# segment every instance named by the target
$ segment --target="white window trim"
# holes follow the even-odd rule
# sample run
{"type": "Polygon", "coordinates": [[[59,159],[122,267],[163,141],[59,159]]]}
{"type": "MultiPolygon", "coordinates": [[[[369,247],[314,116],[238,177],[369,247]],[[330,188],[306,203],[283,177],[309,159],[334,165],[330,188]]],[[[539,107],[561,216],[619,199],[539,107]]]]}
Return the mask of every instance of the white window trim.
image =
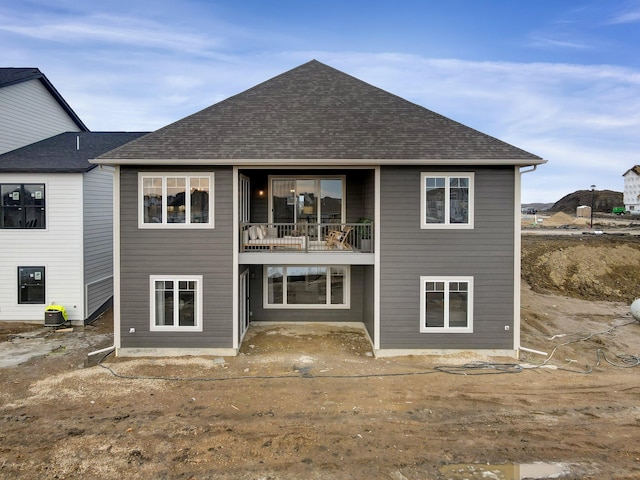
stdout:
{"type": "Polygon", "coordinates": [[[420,333],[473,333],[473,287],[473,277],[469,276],[420,276],[420,333]],[[446,294],[445,297],[445,326],[448,322],[449,286],[450,282],[468,282],[468,327],[426,327],[426,300],[425,295],[427,282],[444,282],[446,294]]]}
{"type": "Polygon", "coordinates": [[[420,181],[421,200],[420,213],[420,229],[474,229],[475,181],[475,176],[474,172],[421,172],[420,181]],[[426,177],[446,177],[445,186],[446,192],[445,211],[444,215],[445,223],[426,223],[426,177]],[[468,223],[463,224],[457,223],[450,223],[450,192],[449,178],[457,178],[464,177],[469,178],[469,196],[468,223]]]}
{"type": "MultiPolygon", "coordinates": [[[[263,272],[263,309],[308,309],[321,310],[328,309],[332,310],[339,309],[350,309],[350,290],[351,285],[350,276],[350,265],[264,265],[263,272]],[[273,304],[269,303],[268,286],[268,267],[277,267],[285,269],[290,267],[307,268],[320,267],[325,268],[329,271],[332,267],[339,268],[344,268],[345,272],[344,283],[344,304],[332,304],[328,303],[322,304],[289,304],[285,303],[279,304],[273,304]]],[[[286,272],[283,281],[283,302],[286,302],[287,296],[287,291],[286,272]]],[[[329,302],[331,297],[330,286],[330,275],[326,275],[327,281],[327,302],[329,302]]]]}
{"type": "Polygon", "coordinates": [[[214,229],[214,223],[215,174],[211,172],[138,172],[138,192],[137,196],[138,206],[138,227],[142,229],[214,229]],[[185,218],[189,220],[184,223],[167,223],[167,197],[166,192],[167,188],[166,181],[167,177],[172,178],[187,178],[187,184],[185,188],[188,190],[189,186],[188,179],[192,177],[208,177],[210,182],[209,193],[209,223],[190,223],[190,211],[191,205],[185,198],[185,208],[186,206],[185,218]],[[143,180],[146,178],[157,178],[159,177],[163,178],[163,203],[162,207],[163,215],[163,223],[144,223],[144,199],[143,180]]]}
{"type": "Polygon", "coordinates": [[[160,332],[199,332],[203,331],[203,275],[150,275],[150,330],[160,332]],[[174,325],[166,326],[160,326],[155,324],[155,281],[172,281],[176,282],[183,281],[192,281],[196,283],[196,314],[195,312],[196,325],[192,326],[178,326],[174,325]]]}

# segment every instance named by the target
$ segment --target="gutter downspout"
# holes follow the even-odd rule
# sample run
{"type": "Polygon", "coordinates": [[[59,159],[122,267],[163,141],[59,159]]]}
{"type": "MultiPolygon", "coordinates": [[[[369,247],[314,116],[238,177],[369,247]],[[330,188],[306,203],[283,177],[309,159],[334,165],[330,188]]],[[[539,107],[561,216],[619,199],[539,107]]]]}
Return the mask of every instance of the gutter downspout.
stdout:
{"type": "Polygon", "coordinates": [[[514,307],[517,306],[514,310],[514,336],[517,340],[516,351],[516,356],[519,357],[519,351],[524,351],[541,355],[548,356],[548,354],[544,352],[523,347],[520,343],[520,328],[521,272],[521,229],[520,210],[522,174],[534,172],[537,168],[537,165],[533,165],[529,170],[519,170],[517,180],[517,193],[515,214],[517,218],[515,224],[515,248],[514,255],[516,264],[515,269],[516,273],[514,277],[515,288],[514,307]]]}
{"type": "Polygon", "coordinates": [[[112,346],[107,347],[91,352],[88,353],[87,356],[91,356],[106,352],[109,352],[115,350],[115,345],[110,345],[112,346]]]}

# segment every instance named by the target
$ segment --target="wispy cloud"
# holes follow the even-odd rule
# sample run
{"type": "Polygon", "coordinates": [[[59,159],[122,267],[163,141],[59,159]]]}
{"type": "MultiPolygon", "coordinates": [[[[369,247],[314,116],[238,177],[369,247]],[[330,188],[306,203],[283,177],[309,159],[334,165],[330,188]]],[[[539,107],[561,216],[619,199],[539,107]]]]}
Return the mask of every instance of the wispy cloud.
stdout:
{"type": "Polygon", "coordinates": [[[355,76],[451,118],[539,155],[550,161],[536,172],[523,178],[523,200],[555,201],[570,192],[595,183],[600,188],[622,191],[622,173],[637,161],[640,147],[640,73],[637,69],[608,65],[585,65],[558,63],[481,62],[456,59],[432,59],[414,55],[386,53],[382,54],[364,54],[357,52],[313,52],[309,54],[355,76]]]}
{"type": "Polygon", "coordinates": [[[166,50],[196,53],[205,52],[219,45],[222,40],[188,31],[177,31],[169,29],[165,26],[155,22],[122,16],[99,14],[70,18],[53,16],[39,19],[34,23],[22,24],[0,23],[0,30],[40,40],[65,43],[85,42],[89,44],[99,43],[108,45],[133,46],[137,48],[158,48],[166,50]]]}
{"type": "MultiPolygon", "coordinates": [[[[621,174],[638,161],[640,142],[640,70],[611,65],[589,65],[564,62],[519,62],[477,61],[454,58],[433,58],[425,55],[391,51],[386,52],[286,49],[283,45],[298,45],[283,32],[271,38],[265,31],[229,24],[218,18],[208,18],[208,28],[199,28],[188,22],[163,23],[161,17],[95,13],[85,3],[83,9],[45,9],[36,14],[14,12],[0,6],[0,41],[4,47],[3,60],[12,66],[33,66],[41,68],[88,126],[95,130],[154,130],[244,90],[314,58],[397,95],[548,159],[550,163],[523,178],[523,201],[555,201],[566,194],[594,183],[600,188],[622,190],[621,174]]],[[[593,43],[573,30],[574,22],[566,22],[560,30],[539,30],[529,37],[537,52],[566,51],[573,57],[591,51],[593,43]]],[[[631,23],[640,9],[628,9],[615,17],[618,23],[631,23]]]]}
{"type": "Polygon", "coordinates": [[[625,8],[620,11],[616,13],[609,19],[608,24],[621,24],[636,23],[640,22],[640,4],[637,0],[628,4],[625,8]]]}
{"type": "Polygon", "coordinates": [[[579,50],[593,48],[589,45],[584,43],[579,43],[575,41],[559,40],[554,39],[550,38],[533,38],[529,43],[530,46],[538,48],[551,48],[574,49],[579,50]]]}

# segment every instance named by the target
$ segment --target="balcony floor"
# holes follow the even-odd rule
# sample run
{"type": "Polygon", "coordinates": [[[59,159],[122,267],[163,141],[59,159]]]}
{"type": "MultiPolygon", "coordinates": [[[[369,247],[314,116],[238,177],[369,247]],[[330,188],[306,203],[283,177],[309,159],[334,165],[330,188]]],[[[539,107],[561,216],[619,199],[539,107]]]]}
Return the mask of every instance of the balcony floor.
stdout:
{"type": "Polygon", "coordinates": [[[239,264],[270,265],[373,265],[375,260],[373,253],[365,253],[357,251],[316,250],[308,251],[282,250],[260,250],[262,251],[242,252],[238,254],[238,260],[239,264]]]}

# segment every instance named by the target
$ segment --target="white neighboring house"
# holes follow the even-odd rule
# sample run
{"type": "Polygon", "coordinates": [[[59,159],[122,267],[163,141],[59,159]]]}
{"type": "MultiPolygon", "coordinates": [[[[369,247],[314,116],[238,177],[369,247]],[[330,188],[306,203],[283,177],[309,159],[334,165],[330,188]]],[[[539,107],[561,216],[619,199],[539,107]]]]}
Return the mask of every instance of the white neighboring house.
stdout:
{"type": "Polygon", "coordinates": [[[22,147],[64,132],[77,131],[88,131],[88,129],[42,72],[36,68],[0,68],[0,154],[22,147]]]}
{"type": "Polygon", "coordinates": [[[640,165],[635,165],[635,166],[626,171],[623,175],[624,179],[624,190],[623,199],[625,206],[625,210],[635,215],[640,215],[640,165]]]}
{"type": "Polygon", "coordinates": [[[0,155],[0,288],[0,321],[44,321],[44,310],[48,304],[64,305],[72,324],[79,325],[90,321],[110,305],[113,293],[113,169],[91,165],[88,160],[139,137],[145,133],[105,132],[67,132],[0,155]]]}

